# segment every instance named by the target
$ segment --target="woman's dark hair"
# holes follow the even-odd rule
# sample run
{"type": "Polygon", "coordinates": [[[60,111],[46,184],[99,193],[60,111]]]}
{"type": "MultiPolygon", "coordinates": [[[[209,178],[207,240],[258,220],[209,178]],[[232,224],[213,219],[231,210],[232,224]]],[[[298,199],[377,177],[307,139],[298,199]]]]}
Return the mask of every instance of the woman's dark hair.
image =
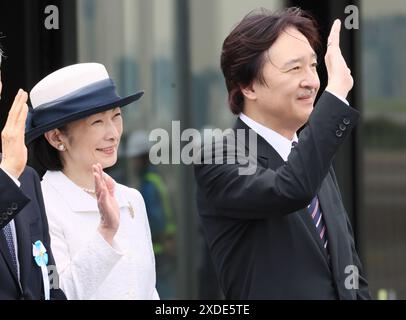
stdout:
{"type": "Polygon", "coordinates": [[[319,36],[316,23],[313,17],[308,13],[298,8],[293,7],[277,12],[273,13],[265,9],[262,9],[253,11],[243,18],[241,22],[234,28],[225,40],[223,44],[221,56],[221,66],[229,96],[228,100],[231,111],[235,114],[240,114],[243,110],[244,96],[239,88],[249,86],[255,79],[261,83],[265,83],[262,72],[266,59],[265,53],[274,43],[282,32],[289,27],[294,27],[306,37],[312,47],[316,52],[319,47],[319,36]]]}
{"type": "MultiPolygon", "coordinates": [[[[47,170],[54,171],[61,171],[63,168],[63,164],[59,155],[59,152],[52,146],[50,144],[45,137],[45,135],[42,135],[30,143],[28,147],[28,151],[29,155],[28,164],[35,169],[41,177],[47,170]]],[[[66,125],[58,129],[66,135],[69,127],[66,125]]]]}

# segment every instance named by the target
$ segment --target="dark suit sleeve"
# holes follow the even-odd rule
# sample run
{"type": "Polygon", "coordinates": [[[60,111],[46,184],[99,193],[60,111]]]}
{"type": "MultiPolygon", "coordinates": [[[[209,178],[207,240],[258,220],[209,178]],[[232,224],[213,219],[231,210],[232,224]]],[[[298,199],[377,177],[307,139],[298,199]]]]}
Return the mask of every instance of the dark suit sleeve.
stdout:
{"type": "MultiPolygon", "coordinates": [[[[225,164],[208,164],[206,158],[207,150],[203,146],[201,158],[204,164],[195,165],[195,174],[198,186],[198,192],[202,192],[207,202],[216,208],[216,213],[232,218],[241,219],[257,219],[268,218],[272,215],[285,215],[303,208],[309,204],[318,191],[323,180],[327,174],[337,150],[351,131],[357,122],[359,113],[328,92],[324,91],[309,119],[309,123],[302,131],[299,138],[299,144],[292,150],[287,163],[276,170],[257,165],[257,158],[256,154],[248,156],[249,166],[257,166],[256,171],[250,175],[241,175],[239,164],[228,164],[236,154],[229,156],[228,145],[221,146],[225,164]],[[339,128],[345,126],[345,131],[339,128]]],[[[212,162],[215,163],[215,156],[220,151],[214,149],[212,162]]]]}
{"type": "Polygon", "coordinates": [[[26,197],[19,187],[16,184],[1,168],[0,170],[0,229],[7,225],[27,204],[31,200],[27,197],[26,197]]]}
{"type": "MultiPolygon", "coordinates": [[[[357,300],[370,300],[371,298],[367,280],[366,279],[362,264],[356,250],[354,238],[354,233],[348,215],[346,214],[347,227],[349,232],[349,239],[352,251],[353,260],[359,272],[359,288],[357,291],[357,300]]],[[[342,202],[341,194],[340,190],[335,173],[333,168],[331,168],[330,173],[333,180],[339,196],[342,202]]]]}
{"type": "MultiPolygon", "coordinates": [[[[48,266],[56,266],[54,258],[52,252],[51,247],[51,243],[48,224],[43,198],[42,191],[39,178],[37,174],[30,168],[32,172],[36,195],[38,203],[40,209],[42,226],[43,234],[43,244],[47,250],[48,256],[48,266]]],[[[50,296],[51,300],[66,300],[66,296],[61,289],[52,289],[51,287],[50,296]]],[[[55,278],[55,273],[51,275],[55,278]]],[[[52,282],[51,285],[52,287],[52,282]]]]}

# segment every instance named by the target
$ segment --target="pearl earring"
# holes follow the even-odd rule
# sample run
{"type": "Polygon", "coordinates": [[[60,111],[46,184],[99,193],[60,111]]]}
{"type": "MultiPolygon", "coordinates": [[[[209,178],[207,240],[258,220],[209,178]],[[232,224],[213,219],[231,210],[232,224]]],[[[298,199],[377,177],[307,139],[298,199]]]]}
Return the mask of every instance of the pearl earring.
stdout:
{"type": "Polygon", "coordinates": [[[63,151],[65,151],[65,145],[64,144],[60,144],[58,147],[58,150],[63,151]]]}

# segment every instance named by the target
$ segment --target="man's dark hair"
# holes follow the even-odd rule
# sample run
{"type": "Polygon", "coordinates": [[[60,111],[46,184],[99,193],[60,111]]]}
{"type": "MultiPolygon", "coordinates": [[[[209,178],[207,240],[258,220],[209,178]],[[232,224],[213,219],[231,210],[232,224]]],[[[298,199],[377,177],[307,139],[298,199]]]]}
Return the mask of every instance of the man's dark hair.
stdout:
{"type": "Polygon", "coordinates": [[[264,84],[265,82],[262,72],[266,59],[265,53],[274,43],[282,32],[290,27],[294,27],[306,37],[313,49],[317,52],[319,45],[319,36],[316,23],[313,17],[308,13],[296,7],[292,7],[275,13],[269,11],[265,9],[255,10],[245,16],[242,20],[231,32],[225,40],[223,44],[221,56],[221,66],[229,96],[228,102],[232,112],[237,115],[243,111],[244,96],[239,88],[249,86],[255,79],[264,84]]]}

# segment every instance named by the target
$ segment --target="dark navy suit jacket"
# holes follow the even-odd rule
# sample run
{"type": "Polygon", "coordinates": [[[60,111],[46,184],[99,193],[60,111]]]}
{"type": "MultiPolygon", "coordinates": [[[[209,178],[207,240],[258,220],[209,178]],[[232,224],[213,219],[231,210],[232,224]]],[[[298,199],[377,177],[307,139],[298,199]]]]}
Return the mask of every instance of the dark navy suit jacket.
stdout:
{"type": "Polygon", "coordinates": [[[207,162],[194,166],[198,186],[197,202],[200,219],[212,256],[221,286],[227,299],[369,299],[370,295],[359,258],[355,248],[353,234],[332,167],[332,162],[337,150],[358,120],[358,112],[346,105],[332,94],[324,92],[310,117],[307,127],[300,133],[298,145],[291,152],[286,163],[271,145],[257,135],[257,151],[254,155],[247,139],[250,128],[238,118],[233,131],[238,141],[238,129],[244,129],[246,142],[242,148],[245,157],[256,170],[250,175],[242,175],[238,161],[238,148],[231,146],[233,140],[225,138],[224,143],[214,147],[207,146],[203,148],[202,160],[208,153],[212,158],[212,165],[207,162]],[[317,194],[326,222],[330,257],[324,248],[311,217],[306,207],[317,194]],[[215,162],[214,156],[222,155],[225,163],[215,162]],[[236,164],[230,162],[233,157],[236,164]],[[358,270],[358,287],[356,284],[358,270]]]}
{"type": "MultiPolygon", "coordinates": [[[[0,230],[13,219],[15,223],[18,247],[18,256],[20,268],[20,282],[13,266],[10,253],[3,232],[0,232],[0,300],[31,299],[44,299],[43,284],[41,269],[35,263],[32,251],[33,243],[39,240],[43,243],[47,251],[49,259],[48,265],[55,265],[50,244],[50,239],[39,177],[32,168],[27,167],[19,179],[22,187],[18,187],[15,183],[5,172],[0,169],[0,230]]],[[[64,293],[59,289],[51,289],[51,299],[66,299],[64,293]]],[[[53,277],[57,274],[53,271],[49,275],[53,277]]]]}

